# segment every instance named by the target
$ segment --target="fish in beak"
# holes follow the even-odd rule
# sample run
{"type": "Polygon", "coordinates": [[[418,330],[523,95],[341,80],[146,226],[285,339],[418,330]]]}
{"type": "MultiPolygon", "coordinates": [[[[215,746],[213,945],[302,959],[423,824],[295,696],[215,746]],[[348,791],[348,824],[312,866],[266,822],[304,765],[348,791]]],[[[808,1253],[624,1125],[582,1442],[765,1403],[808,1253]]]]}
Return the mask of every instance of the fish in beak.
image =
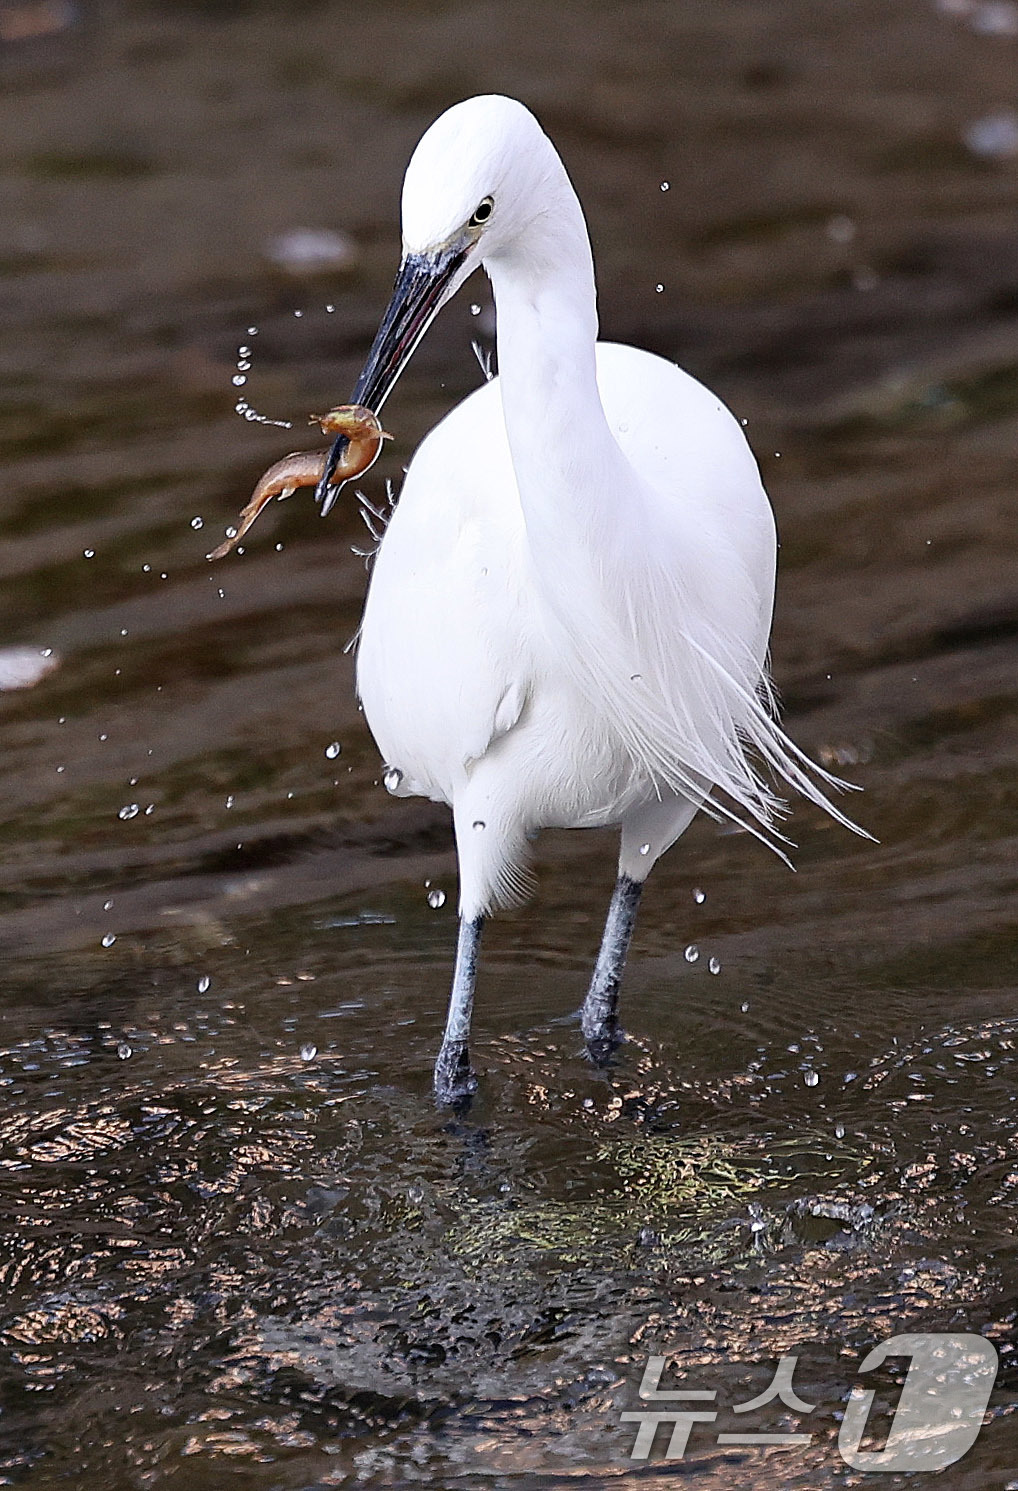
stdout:
{"type": "MultiPolygon", "coordinates": [[[[458,287],[469,252],[469,244],[461,242],[432,253],[408,253],[402,260],[388,306],[383,316],[363,370],[357,382],[351,402],[366,407],[377,416],[401,373],[440,307],[458,287]]],[[[339,434],[329,452],[314,495],[324,516],[331,510],[342,484],[333,480],[345,450],[348,436],[339,434]]]]}

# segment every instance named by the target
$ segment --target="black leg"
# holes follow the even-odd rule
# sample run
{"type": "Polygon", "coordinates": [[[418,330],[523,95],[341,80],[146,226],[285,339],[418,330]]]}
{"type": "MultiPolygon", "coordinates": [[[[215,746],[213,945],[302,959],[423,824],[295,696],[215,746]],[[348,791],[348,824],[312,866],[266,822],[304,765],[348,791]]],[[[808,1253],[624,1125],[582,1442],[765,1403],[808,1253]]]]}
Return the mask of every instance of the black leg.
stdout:
{"type": "Polygon", "coordinates": [[[433,1082],[436,1100],[441,1105],[464,1109],[479,1085],[470,1064],[468,1045],[480,942],[484,919],[480,916],[472,920],[460,919],[455,968],[443,1041],[435,1066],[433,1082]]]}
{"type": "Polygon", "coordinates": [[[619,988],[634,927],[643,885],[622,873],[616,882],[606,921],[602,942],[589,989],[581,1011],[581,1026],[591,1060],[598,1064],[604,1064],[623,1038],[618,1022],[619,988]]]}

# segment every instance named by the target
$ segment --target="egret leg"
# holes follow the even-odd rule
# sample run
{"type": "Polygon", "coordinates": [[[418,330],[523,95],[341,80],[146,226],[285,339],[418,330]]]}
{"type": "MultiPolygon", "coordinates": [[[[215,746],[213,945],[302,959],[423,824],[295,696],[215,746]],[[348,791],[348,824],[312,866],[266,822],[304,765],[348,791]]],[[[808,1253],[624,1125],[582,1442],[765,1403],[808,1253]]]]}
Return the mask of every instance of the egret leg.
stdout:
{"type": "Polygon", "coordinates": [[[479,1084],[470,1064],[468,1044],[481,936],[484,922],[483,915],[471,919],[460,917],[454,975],[442,1045],[434,1069],[433,1083],[436,1100],[441,1106],[466,1107],[479,1084]]]}
{"type": "Polygon", "coordinates": [[[623,1037],[618,1024],[619,991],[627,955],[634,929],[643,883],[623,873],[617,879],[609,908],[601,945],[590,986],[581,1011],[581,1026],[591,1060],[600,1065],[606,1062],[623,1037]]]}

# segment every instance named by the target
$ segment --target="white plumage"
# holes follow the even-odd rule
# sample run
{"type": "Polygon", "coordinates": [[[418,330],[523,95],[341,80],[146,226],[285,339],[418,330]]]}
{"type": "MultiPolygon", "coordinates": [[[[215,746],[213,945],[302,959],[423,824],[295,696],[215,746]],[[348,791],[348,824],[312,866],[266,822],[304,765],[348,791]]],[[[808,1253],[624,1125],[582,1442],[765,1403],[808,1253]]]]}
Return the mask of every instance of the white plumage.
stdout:
{"type": "Polygon", "coordinates": [[[436,287],[417,319],[380,333],[360,386],[380,406],[434,313],[479,262],[491,277],[496,303],[499,375],[462,402],[426,437],[414,457],[372,570],[359,647],[356,679],[368,722],[400,793],[426,795],[453,808],[460,872],[461,939],[450,1023],[436,1075],[438,1095],[449,1102],[473,1090],[465,1041],[481,917],[525,890],[528,838],[543,828],[621,825],[620,879],[583,1024],[589,1043],[603,1055],[614,1044],[617,989],[641,884],[654,863],[703,806],[736,819],[773,844],[783,804],[761,774],[761,766],[846,822],[813,781],[826,775],[804,758],[775,724],[765,666],[773,600],[776,545],[772,513],[751,452],[737,422],[713,394],[670,362],[628,346],[598,343],[593,266],[582,211],[560,159],[531,114],[514,100],[486,96],[455,106],[426,132],[408,167],[403,194],[404,270],[436,287]]]}

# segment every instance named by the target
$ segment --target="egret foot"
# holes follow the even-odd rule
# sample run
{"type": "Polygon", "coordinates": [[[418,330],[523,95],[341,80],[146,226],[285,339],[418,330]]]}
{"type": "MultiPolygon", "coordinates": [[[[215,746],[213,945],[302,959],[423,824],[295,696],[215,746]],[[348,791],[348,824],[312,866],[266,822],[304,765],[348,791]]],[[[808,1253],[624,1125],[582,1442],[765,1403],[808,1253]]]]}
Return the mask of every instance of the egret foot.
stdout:
{"type": "Polygon", "coordinates": [[[461,1111],[468,1107],[478,1087],[478,1079],[470,1064],[469,1052],[466,1042],[446,1041],[442,1046],[434,1068],[433,1085],[436,1101],[439,1106],[448,1107],[461,1111]]]}
{"type": "Polygon", "coordinates": [[[581,1026],[591,1061],[598,1066],[605,1066],[626,1037],[618,1022],[619,992],[626,959],[633,932],[643,884],[622,873],[617,880],[609,909],[601,945],[591,983],[581,1011],[581,1026]]]}

